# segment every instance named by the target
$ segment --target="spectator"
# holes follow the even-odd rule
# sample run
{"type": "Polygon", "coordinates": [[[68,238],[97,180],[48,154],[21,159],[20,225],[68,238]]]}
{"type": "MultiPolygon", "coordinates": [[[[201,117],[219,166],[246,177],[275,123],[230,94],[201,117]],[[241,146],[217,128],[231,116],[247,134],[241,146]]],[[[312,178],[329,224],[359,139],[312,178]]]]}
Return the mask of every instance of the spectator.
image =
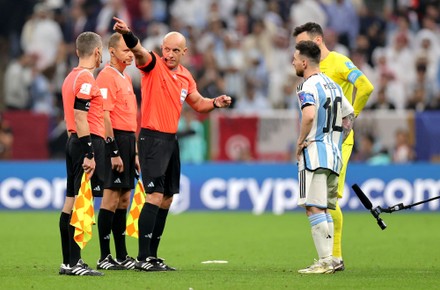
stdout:
{"type": "Polygon", "coordinates": [[[386,149],[379,147],[379,144],[376,144],[376,141],[373,135],[369,133],[362,136],[361,135],[360,149],[355,155],[355,161],[362,162],[372,165],[383,165],[388,164],[392,161],[386,149]]]}
{"type": "Polygon", "coordinates": [[[339,36],[338,42],[344,45],[350,49],[354,47],[355,41],[359,32],[359,18],[351,1],[347,0],[336,0],[331,3],[325,6],[324,6],[327,14],[328,20],[328,27],[336,32],[339,36]]]}
{"type": "MultiPolygon", "coordinates": [[[[408,37],[405,34],[401,33],[396,36],[394,43],[390,46],[385,47],[385,55],[388,66],[393,72],[396,78],[399,83],[404,85],[409,83],[414,76],[414,53],[410,46],[408,37]]],[[[408,96],[405,93],[404,97],[403,102],[404,104],[408,96]]],[[[407,91],[409,87],[405,87],[405,91],[407,91]]]]}
{"type": "Polygon", "coordinates": [[[8,122],[4,120],[2,115],[0,113],[0,159],[3,160],[11,159],[12,155],[12,149],[14,137],[13,136],[12,130],[8,122]]]}
{"type": "Polygon", "coordinates": [[[291,64],[287,60],[291,58],[291,53],[289,49],[289,32],[284,29],[279,29],[273,37],[273,52],[271,58],[271,62],[273,66],[272,70],[269,72],[268,89],[268,95],[267,97],[271,104],[272,108],[284,108],[285,104],[284,93],[284,85],[286,82],[290,73],[294,71],[291,64]]]}
{"type": "Polygon", "coordinates": [[[112,30],[114,22],[113,23],[112,17],[115,16],[122,19],[126,19],[127,23],[131,24],[131,19],[128,12],[127,8],[123,0],[108,0],[105,5],[100,11],[97,18],[96,30],[98,34],[102,36],[105,40],[113,31],[112,30]]]}
{"type": "Polygon", "coordinates": [[[386,87],[382,87],[378,90],[377,94],[377,98],[376,101],[372,103],[369,109],[377,111],[378,110],[385,110],[383,111],[391,110],[395,110],[396,108],[394,104],[389,99],[387,93],[386,87]]]}
{"type": "Polygon", "coordinates": [[[266,63],[266,59],[257,48],[247,52],[250,62],[244,73],[245,75],[245,82],[249,82],[253,84],[254,88],[257,92],[259,94],[267,98],[268,93],[269,75],[269,69],[266,63]]]}
{"type": "Polygon", "coordinates": [[[204,61],[205,66],[198,77],[199,83],[198,81],[198,86],[200,93],[208,98],[214,98],[224,91],[224,81],[217,67],[212,49],[212,44],[206,52],[205,50],[204,61]]]}
{"type": "Polygon", "coordinates": [[[41,113],[53,117],[58,113],[55,106],[55,100],[52,82],[55,72],[56,67],[57,66],[53,65],[46,68],[40,73],[36,75],[31,85],[30,92],[31,97],[32,101],[32,111],[37,113],[41,113]]]}
{"type": "Polygon", "coordinates": [[[237,36],[233,32],[228,32],[223,35],[223,40],[224,46],[222,50],[217,51],[216,56],[216,60],[221,73],[224,78],[224,84],[225,92],[232,97],[236,98],[243,95],[244,90],[243,83],[244,56],[243,52],[240,48],[240,42],[237,36]]]}
{"type": "Polygon", "coordinates": [[[392,159],[393,163],[406,163],[411,162],[415,160],[415,151],[410,143],[409,136],[409,132],[406,130],[402,129],[398,129],[395,134],[395,144],[392,155],[392,159]]]}
{"type": "Polygon", "coordinates": [[[349,56],[349,51],[346,45],[343,44],[339,42],[339,36],[336,31],[330,28],[328,28],[324,30],[324,41],[326,44],[327,48],[331,51],[335,51],[342,54],[346,56],[349,56]]]}
{"type": "Polygon", "coordinates": [[[207,17],[210,5],[212,1],[210,0],[198,1],[200,0],[175,0],[171,5],[170,9],[170,13],[173,18],[182,20],[184,26],[194,26],[200,29],[206,28],[207,21],[207,17]],[[183,14],[186,17],[182,17],[183,14]]]}
{"type": "Polygon", "coordinates": [[[21,44],[22,48],[26,54],[36,54],[37,56],[36,68],[41,71],[55,63],[60,47],[63,41],[63,35],[60,26],[53,18],[53,12],[45,3],[39,3],[34,6],[34,13],[30,19],[25,24],[22,31],[21,40],[21,44]]]}
{"type": "MultiPolygon", "coordinates": [[[[242,49],[245,59],[246,67],[252,67],[252,64],[255,57],[255,51],[259,52],[261,56],[261,60],[264,62],[270,61],[270,57],[273,52],[272,37],[271,32],[267,29],[265,24],[262,19],[258,19],[253,22],[252,26],[252,30],[250,34],[244,37],[242,41],[242,49]]],[[[271,63],[266,63],[267,66],[270,70],[271,66],[271,63]]]]}
{"type": "Polygon", "coordinates": [[[6,108],[10,110],[25,110],[30,109],[32,103],[29,91],[30,86],[33,80],[33,72],[36,59],[36,55],[32,54],[23,54],[17,59],[10,62],[7,67],[4,78],[4,100],[6,108]]]}
{"type": "Polygon", "coordinates": [[[266,97],[259,92],[256,88],[255,84],[247,80],[246,85],[246,89],[244,97],[239,99],[234,107],[238,112],[245,113],[254,113],[259,112],[270,109],[271,105],[266,97]]]}
{"type": "Polygon", "coordinates": [[[427,75],[427,71],[428,61],[425,57],[419,57],[417,60],[415,65],[416,69],[416,78],[410,82],[410,90],[411,94],[407,104],[406,108],[418,111],[423,111],[434,99],[436,95],[435,80],[434,78],[429,79],[427,75]]]}
{"type": "Polygon", "coordinates": [[[299,0],[291,6],[290,11],[290,23],[292,27],[296,27],[308,22],[313,22],[318,23],[324,30],[328,21],[328,17],[325,11],[317,0],[299,0]]]}

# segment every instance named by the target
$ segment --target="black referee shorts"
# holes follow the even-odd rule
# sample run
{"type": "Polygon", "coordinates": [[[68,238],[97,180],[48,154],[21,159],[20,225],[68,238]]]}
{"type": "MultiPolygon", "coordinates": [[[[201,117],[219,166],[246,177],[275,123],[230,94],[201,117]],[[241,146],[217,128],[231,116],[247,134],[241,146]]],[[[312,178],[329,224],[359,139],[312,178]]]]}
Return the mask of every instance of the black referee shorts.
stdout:
{"type": "Polygon", "coordinates": [[[105,160],[105,178],[104,189],[134,189],[135,169],[136,138],[136,137],[134,132],[125,131],[119,130],[114,130],[114,135],[124,167],[124,171],[120,173],[115,170],[111,170],[111,149],[106,145],[105,160]]]}
{"type": "MultiPolygon", "coordinates": [[[[67,182],[66,197],[73,197],[78,194],[81,184],[81,179],[84,172],[82,166],[84,158],[84,153],[82,152],[80,143],[77,134],[73,133],[68,139],[66,146],[66,158],[67,182]]],[[[103,138],[97,135],[91,134],[91,137],[94,150],[94,157],[96,164],[95,170],[91,180],[92,193],[94,197],[102,197],[103,195],[105,171],[105,142],[103,138]]]]}
{"type": "Polygon", "coordinates": [[[142,128],[139,135],[138,148],[142,175],[142,179],[146,193],[158,192],[170,196],[179,192],[180,180],[180,158],[178,141],[175,134],[165,133],[142,128]]]}

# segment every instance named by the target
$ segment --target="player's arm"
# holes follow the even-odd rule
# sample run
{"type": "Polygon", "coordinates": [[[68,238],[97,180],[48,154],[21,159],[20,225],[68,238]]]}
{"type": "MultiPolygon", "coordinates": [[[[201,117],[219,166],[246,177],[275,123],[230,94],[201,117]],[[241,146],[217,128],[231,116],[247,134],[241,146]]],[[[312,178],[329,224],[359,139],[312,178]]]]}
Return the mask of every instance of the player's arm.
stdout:
{"type": "Polygon", "coordinates": [[[354,113],[354,109],[348,100],[344,97],[342,97],[342,106],[341,111],[342,115],[343,141],[345,141],[352,129],[354,124],[355,117],[354,113]]]}
{"type": "Polygon", "coordinates": [[[106,142],[105,146],[109,149],[111,158],[111,162],[112,170],[116,170],[118,172],[122,172],[124,171],[124,167],[122,159],[120,156],[119,149],[114,136],[114,133],[110,116],[110,111],[106,110],[104,112],[104,121],[106,137],[105,143],[106,142]]]}
{"type": "Polygon", "coordinates": [[[355,94],[353,106],[354,110],[354,116],[355,114],[356,118],[363,109],[367,103],[368,100],[374,88],[372,84],[369,80],[360,70],[356,69],[358,71],[353,70],[354,74],[353,73],[353,78],[350,80],[353,84],[355,88],[355,94]]]}
{"type": "Polygon", "coordinates": [[[117,17],[112,17],[116,22],[113,28],[118,33],[122,34],[124,40],[127,46],[133,53],[135,57],[136,67],[143,67],[151,61],[151,56],[149,52],[142,46],[139,40],[132,32],[125,22],[117,17]]]}
{"type": "Polygon", "coordinates": [[[310,104],[305,104],[302,108],[302,120],[301,120],[299,136],[297,142],[297,159],[298,161],[303,150],[308,144],[306,139],[310,132],[312,128],[314,119],[316,114],[315,107],[314,105],[310,104]]]}
{"type": "Polygon", "coordinates": [[[89,108],[90,104],[90,100],[81,99],[76,97],[74,105],[74,115],[77,133],[78,137],[80,141],[81,148],[84,154],[84,157],[82,166],[85,172],[92,176],[94,172],[96,164],[94,158],[94,152],[91,138],[90,134],[90,130],[87,118],[89,108]]]}
{"type": "Polygon", "coordinates": [[[195,90],[187,96],[186,100],[189,105],[196,111],[200,113],[207,113],[215,109],[216,108],[222,108],[229,107],[231,103],[231,97],[224,95],[219,96],[213,99],[206,98],[201,95],[197,90],[195,90]]]}

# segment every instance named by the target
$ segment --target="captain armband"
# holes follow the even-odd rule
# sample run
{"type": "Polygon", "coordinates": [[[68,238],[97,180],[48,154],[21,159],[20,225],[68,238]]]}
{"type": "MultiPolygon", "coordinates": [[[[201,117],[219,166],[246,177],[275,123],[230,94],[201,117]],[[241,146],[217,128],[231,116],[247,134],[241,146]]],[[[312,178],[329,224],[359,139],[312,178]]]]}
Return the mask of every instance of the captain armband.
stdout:
{"type": "Polygon", "coordinates": [[[83,99],[76,97],[75,98],[74,105],[74,109],[88,112],[90,108],[90,100],[83,99]]]}

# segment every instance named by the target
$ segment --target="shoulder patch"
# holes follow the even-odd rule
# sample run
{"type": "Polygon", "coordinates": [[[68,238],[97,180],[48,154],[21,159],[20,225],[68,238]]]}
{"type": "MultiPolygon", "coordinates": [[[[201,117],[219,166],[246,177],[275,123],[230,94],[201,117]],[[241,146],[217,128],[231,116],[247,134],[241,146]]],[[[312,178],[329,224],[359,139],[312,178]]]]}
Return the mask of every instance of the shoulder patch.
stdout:
{"type": "Polygon", "coordinates": [[[80,93],[87,95],[91,95],[90,94],[92,86],[90,83],[83,83],[81,86],[80,93]]]}
{"type": "Polygon", "coordinates": [[[108,93],[108,89],[106,88],[100,88],[100,90],[101,94],[104,99],[107,99],[108,93]]]}

